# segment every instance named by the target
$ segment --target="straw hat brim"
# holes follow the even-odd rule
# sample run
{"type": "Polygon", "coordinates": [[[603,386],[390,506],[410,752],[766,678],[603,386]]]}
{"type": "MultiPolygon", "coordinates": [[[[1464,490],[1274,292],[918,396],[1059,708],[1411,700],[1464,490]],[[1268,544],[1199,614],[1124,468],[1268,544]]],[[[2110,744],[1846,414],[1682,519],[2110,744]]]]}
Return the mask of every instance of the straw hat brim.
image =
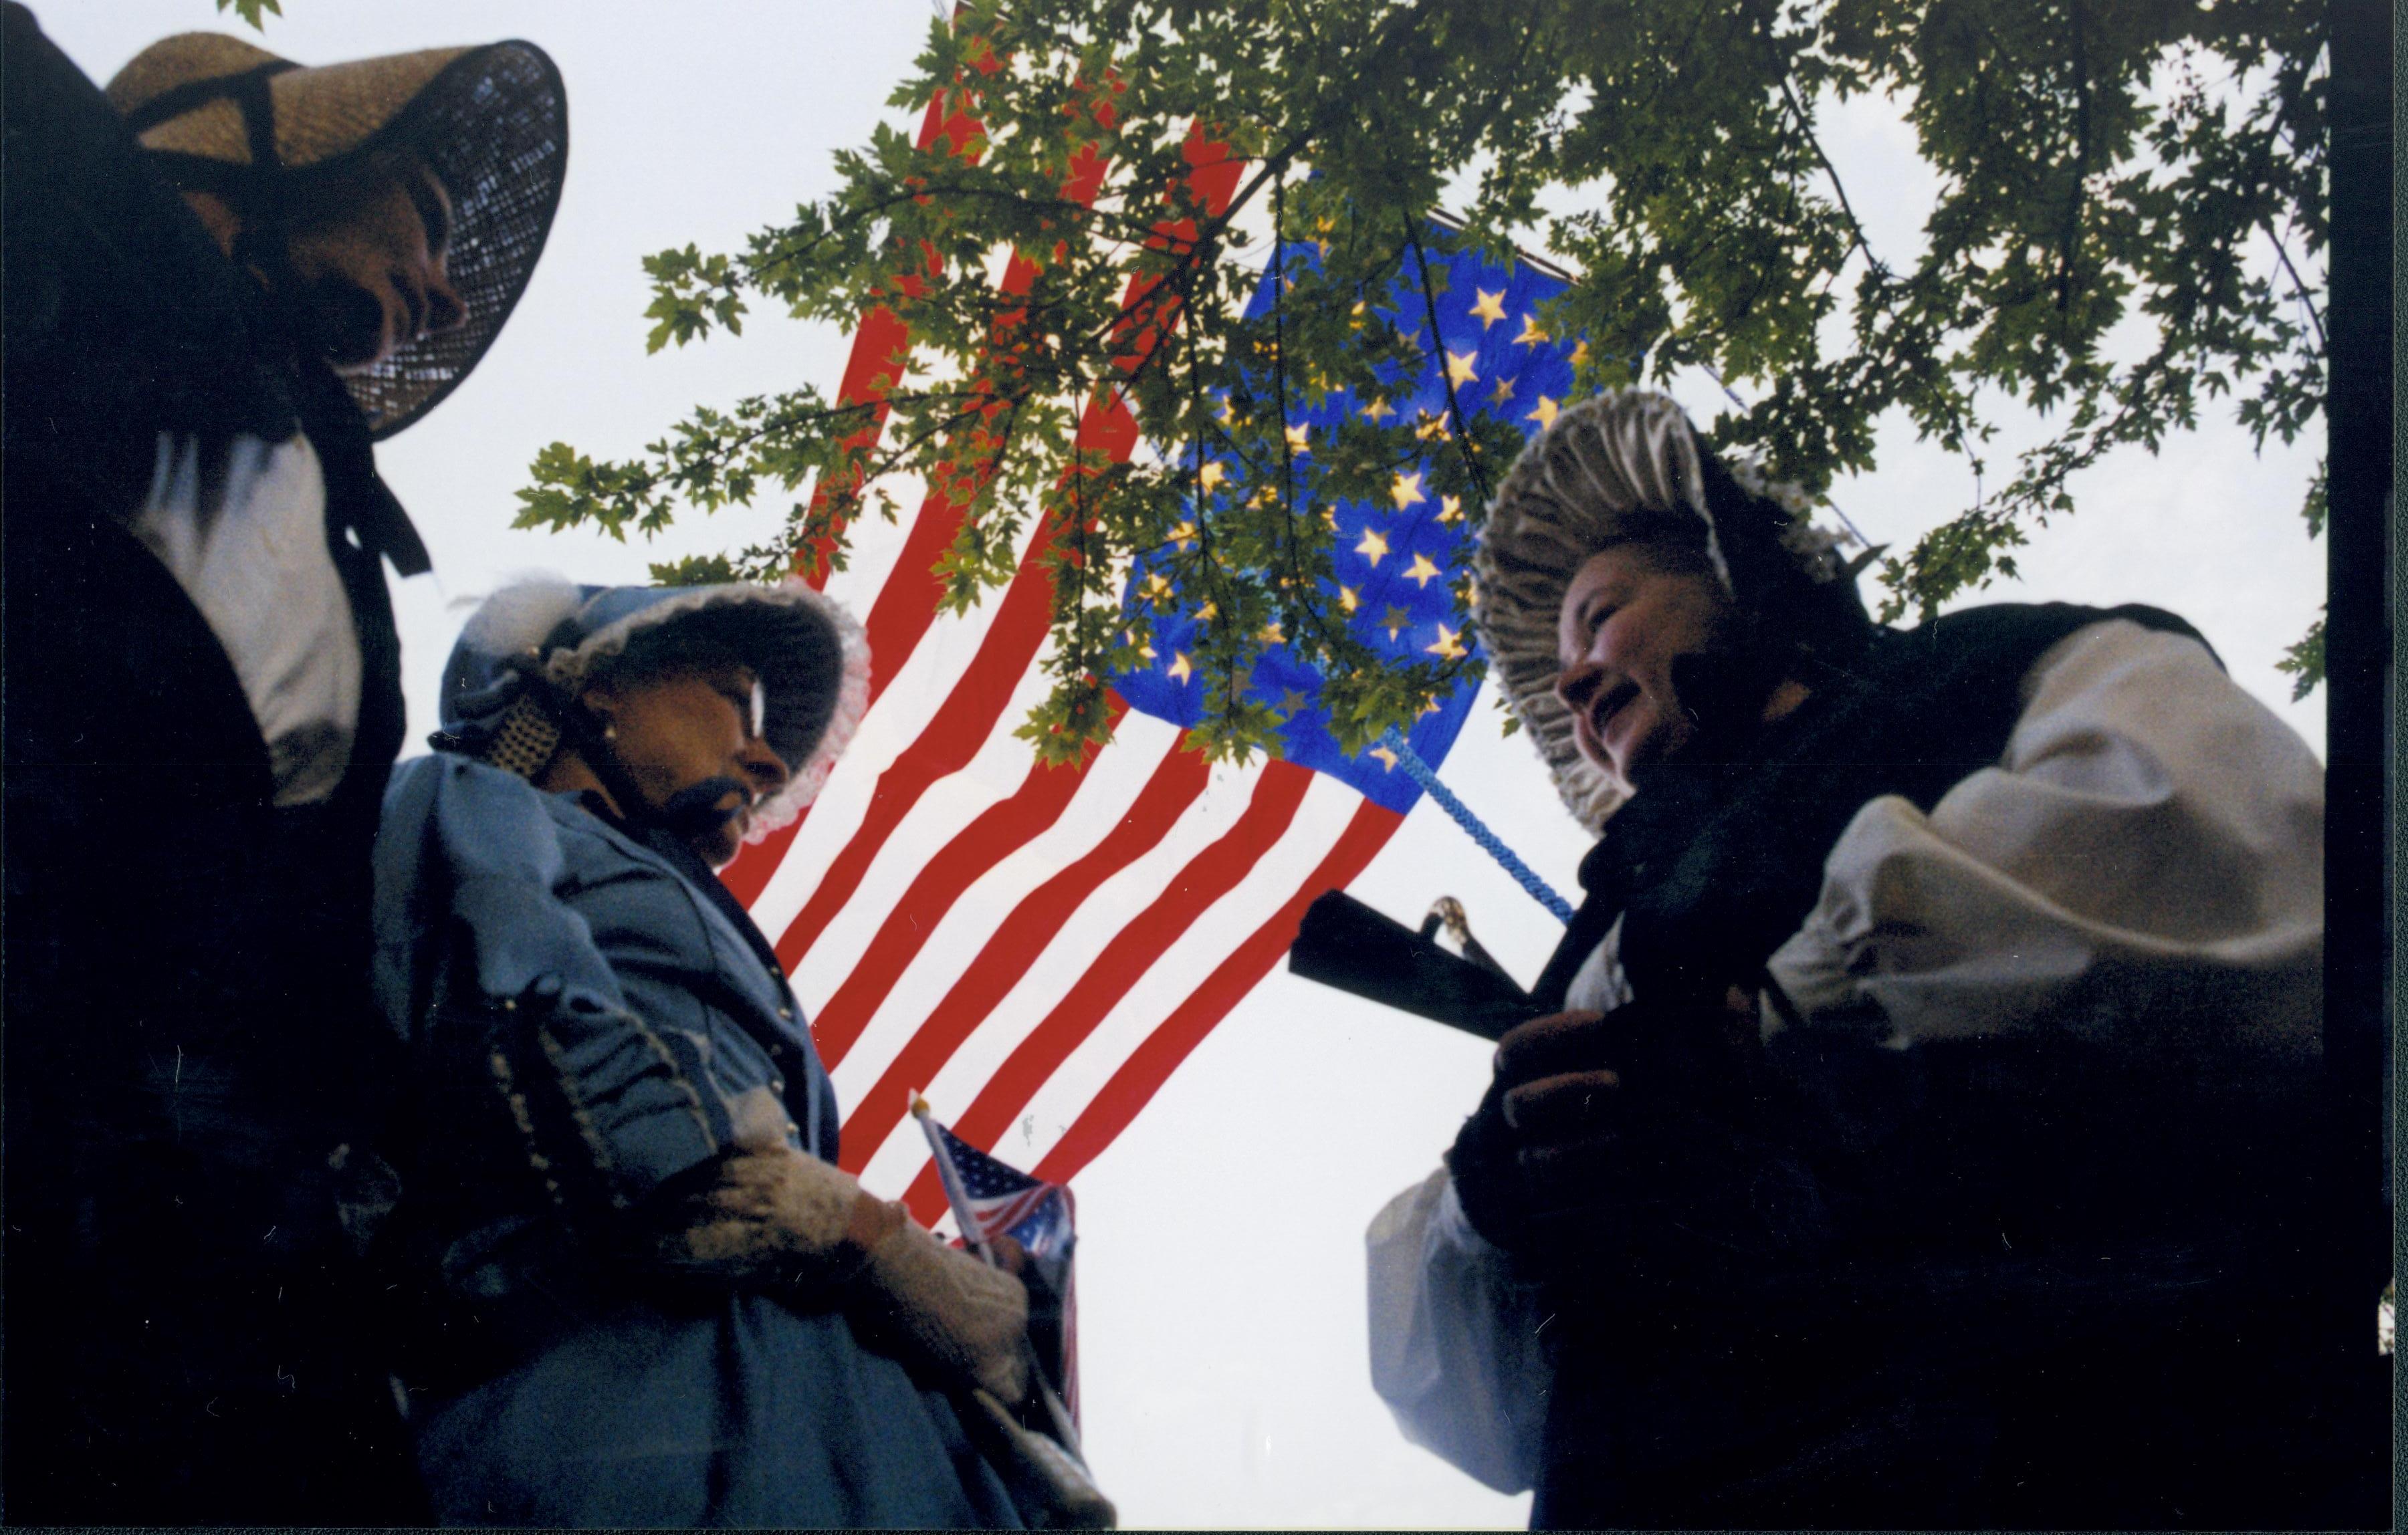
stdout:
{"type": "Polygon", "coordinates": [[[447,270],[466,308],[466,321],[454,331],[420,339],[345,380],[377,439],[398,433],[441,401],[482,359],[520,298],[546,242],[564,184],[568,139],[565,86],[552,59],[535,44],[515,40],[471,48],[431,50],[315,67],[294,66],[236,37],[190,33],[154,44],[112,79],[107,92],[121,112],[155,117],[175,92],[203,92],[191,108],[143,125],[139,140],[151,151],[243,168],[252,164],[249,135],[240,107],[211,85],[262,73],[274,115],[276,156],[292,174],[327,174],[387,148],[407,147],[424,158],[452,198],[453,224],[447,270]]]}

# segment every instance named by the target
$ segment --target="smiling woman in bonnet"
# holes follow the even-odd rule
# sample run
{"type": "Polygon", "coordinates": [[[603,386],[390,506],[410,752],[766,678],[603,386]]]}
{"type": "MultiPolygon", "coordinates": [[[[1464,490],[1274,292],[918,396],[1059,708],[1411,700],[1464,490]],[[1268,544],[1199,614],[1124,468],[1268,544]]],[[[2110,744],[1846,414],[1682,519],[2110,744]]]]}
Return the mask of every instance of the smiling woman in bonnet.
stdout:
{"type": "Polygon", "coordinates": [[[1992,604],[1891,632],[1868,622],[1834,541],[1806,522],[1801,496],[1715,459],[1671,400],[1636,391],[1584,402],[1531,444],[1501,487],[1482,538],[1477,613],[1498,682],[1595,845],[1580,870],[1586,899],[1533,992],[1547,1015],[1505,1036],[1488,1092],[1437,1175],[1395,1201],[1371,1229],[1374,1379],[1407,1433],[1502,1490],[1535,1486],[1537,1526],[2080,1526],[2297,1520],[2316,1485],[2314,1453],[2284,1426],[2306,1418],[2277,1229],[2307,1166],[2320,1007],[2322,774],[2302,741],[2229,680],[2195,630],[2153,609],[1992,604]]]}

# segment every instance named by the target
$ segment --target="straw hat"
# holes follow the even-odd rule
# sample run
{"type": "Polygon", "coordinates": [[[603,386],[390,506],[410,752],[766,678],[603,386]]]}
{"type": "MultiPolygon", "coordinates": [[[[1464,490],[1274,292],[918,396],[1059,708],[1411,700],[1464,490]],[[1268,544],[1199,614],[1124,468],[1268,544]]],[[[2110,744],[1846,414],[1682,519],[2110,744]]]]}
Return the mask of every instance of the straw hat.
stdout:
{"type": "Polygon", "coordinates": [[[105,92],[146,149],[173,162],[178,179],[234,189],[265,185],[267,177],[336,169],[383,148],[408,147],[424,158],[453,200],[453,223],[447,269],[468,311],[459,329],[420,339],[347,381],[376,438],[395,434],[438,402],[480,359],[518,300],[544,243],[560,196],[567,146],[565,90],[555,66],[542,50],[523,41],[425,50],[315,67],[298,66],[233,36],[193,32],[162,39],[127,63],[105,92]]]}
{"type": "Polygon", "coordinates": [[[868,652],[860,625],[844,608],[796,579],[774,585],[729,583],[693,587],[580,586],[552,575],[523,579],[489,596],[470,618],[443,673],[436,749],[468,754],[534,780],[551,761],[564,738],[558,712],[640,637],[670,630],[714,641],[744,659],[764,683],[763,737],[793,775],[782,791],[755,808],[746,840],[756,841],[793,820],[814,798],[856,730],[867,702],[868,652]]]}
{"type": "Polygon", "coordinates": [[[1593,832],[1599,832],[1623,797],[1611,777],[1578,752],[1570,710],[1555,694],[1562,595],[1588,557],[1615,543],[1667,537],[1700,541],[1719,581],[1746,615],[1772,618],[1798,638],[1826,627],[1838,634],[1869,627],[1836,536],[1806,520],[1807,497],[1796,486],[1768,481],[1752,464],[1724,466],[1700,446],[1684,411],[1667,395],[1630,389],[1591,398],[1562,410],[1549,428],[1527,445],[1503,481],[1489,509],[1475,558],[1474,618],[1509,707],[1532,737],[1568,809],[1593,832]]]}

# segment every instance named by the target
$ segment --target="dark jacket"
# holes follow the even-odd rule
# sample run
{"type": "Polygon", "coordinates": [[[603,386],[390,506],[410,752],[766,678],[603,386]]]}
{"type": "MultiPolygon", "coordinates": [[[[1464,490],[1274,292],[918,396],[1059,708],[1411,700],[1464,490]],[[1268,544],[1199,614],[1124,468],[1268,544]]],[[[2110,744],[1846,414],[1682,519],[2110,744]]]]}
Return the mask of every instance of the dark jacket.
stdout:
{"type": "Polygon", "coordinates": [[[171,1522],[408,1517],[392,1486],[389,1390],[354,1342],[348,1214],[379,1193],[364,1157],[386,1069],[366,990],[369,848],[380,788],[403,731],[396,638],[380,560],[423,569],[424,552],[374,471],[366,427],[337,377],[291,347],[256,282],[228,261],[90,83],[14,5],[6,6],[6,694],[7,1378],[5,1471],[11,1514],[22,1520],[171,1522]],[[147,495],[163,432],[198,438],[207,454],[244,435],[278,442],[306,430],[325,473],[328,546],[353,611],[365,679],[349,776],[328,803],[273,810],[268,753],[231,664],[193,601],[125,526],[147,495]]]}
{"type": "MultiPolygon", "coordinates": [[[[2207,1105],[2165,1071],[2060,1036],[1856,1048],[1815,1030],[1788,1030],[1646,1184],[1649,1200],[1523,1251],[1548,1278],[1555,1366],[1534,1523],[1551,1527],[1914,1527],[2179,1524],[2200,1516],[2255,1524],[2304,1509],[2298,1423],[2304,1414],[2298,1210],[2312,1118],[2297,1097],[2207,1105]]],[[[1736,761],[1676,759],[1619,813],[1581,872],[1588,898],[1538,988],[1549,1008],[1617,917],[1620,960],[1637,1006],[1670,1026],[1770,983],[1765,962],[1816,902],[1828,854],[1860,806],[1889,794],[1928,811],[1956,782],[1999,761],[2022,712],[2021,682],[2047,648],[2086,624],[2113,617],[2188,635],[2188,625],[2153,610],[2000,606],[1956,614],[1877,642],[1736,761]]]]}

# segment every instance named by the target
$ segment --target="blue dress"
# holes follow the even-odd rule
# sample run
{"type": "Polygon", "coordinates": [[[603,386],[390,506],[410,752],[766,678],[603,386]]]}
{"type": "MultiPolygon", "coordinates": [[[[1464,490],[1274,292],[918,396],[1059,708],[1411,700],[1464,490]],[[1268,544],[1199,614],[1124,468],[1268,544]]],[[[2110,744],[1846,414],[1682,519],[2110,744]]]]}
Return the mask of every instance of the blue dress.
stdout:
{"type": "Polygon", "coordinates": [[[413,1299],[396,1324],[419,1462],[444,1523],[587,1526],[1009,1526],[1024,1523],[1000,1479],[969,1443],[946,1396],[924,1386],[838,1310],[807,1310],[760,1292],[666,1279],[639,1260],[646,1212],[699,1182],[727,1147],[766,1125],[822,1160],[837,1157],[835,1095],[768,946],[705,867],[676,843],[632,835],[580,802],[464,757],[439,754],[404,762],[393,776],[378,846],[375,986],[411,1059],[406,1112],[392,1139],[404,1189],[385,1242],[413,1299]]]}

